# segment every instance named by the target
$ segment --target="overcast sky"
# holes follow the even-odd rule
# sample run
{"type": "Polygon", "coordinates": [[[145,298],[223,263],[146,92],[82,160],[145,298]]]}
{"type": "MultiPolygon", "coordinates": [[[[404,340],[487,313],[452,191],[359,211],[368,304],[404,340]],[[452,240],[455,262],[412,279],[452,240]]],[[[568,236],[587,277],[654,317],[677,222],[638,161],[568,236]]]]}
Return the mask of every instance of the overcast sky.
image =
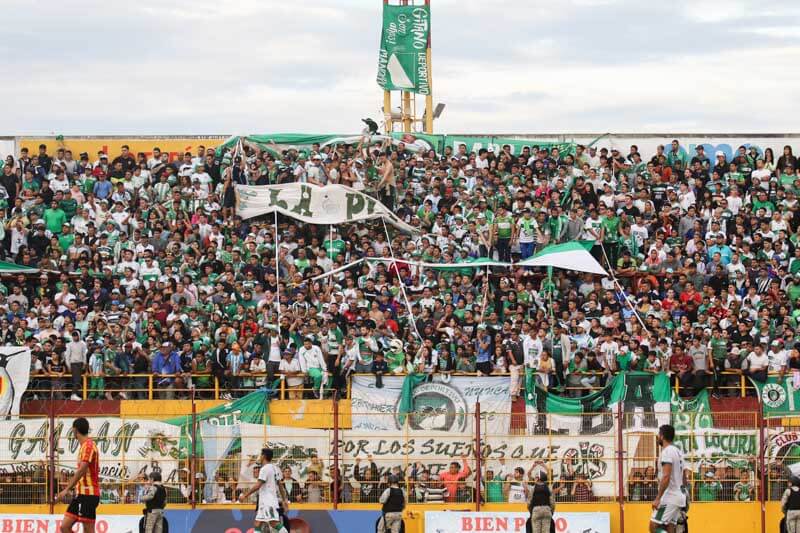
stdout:
{"type": "MultiPolygon", "coordinates": [[[[0,134],[197,134],[279,132],[342,133],[358,131],[361,117],[381,118],[382,93],[375,81],[381,18],[381,0],[68,0],[2,0],[3,29],[0,33],[0,63],[5,71],[0,86],[0,134]]],[[[800,3],[796,0],[484,0],[431,0],[434,100],[448,105],[435,130],[440,133],[631,132],[797,132],[800,121],[800,3]]]]}

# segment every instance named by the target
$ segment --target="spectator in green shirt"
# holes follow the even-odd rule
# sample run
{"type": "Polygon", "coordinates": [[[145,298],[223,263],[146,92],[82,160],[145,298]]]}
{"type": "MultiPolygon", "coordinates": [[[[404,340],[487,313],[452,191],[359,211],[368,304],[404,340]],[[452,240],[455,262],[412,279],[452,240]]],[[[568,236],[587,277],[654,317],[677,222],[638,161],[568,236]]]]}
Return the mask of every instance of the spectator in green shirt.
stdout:
{"type": "Polygon", "coordinates": [[[45,210],[43,214],[43,218],[45,222],[46,228],[51,234],[60,234],[63,226],[67,221],[66,213],[59,207],[58,202],[54,200],[51,203],[51,207],[45,210]]]}
{"type": "Polygon", "coordinates": [[[701,477],[697,482],[696,487],[697,501],[706,502],[711,502],[718,501],[722,487],[721,483],[716,478],[716,470],[714,466],[710,466],[705,469],[701,469],[700,473],[701,477]]]}

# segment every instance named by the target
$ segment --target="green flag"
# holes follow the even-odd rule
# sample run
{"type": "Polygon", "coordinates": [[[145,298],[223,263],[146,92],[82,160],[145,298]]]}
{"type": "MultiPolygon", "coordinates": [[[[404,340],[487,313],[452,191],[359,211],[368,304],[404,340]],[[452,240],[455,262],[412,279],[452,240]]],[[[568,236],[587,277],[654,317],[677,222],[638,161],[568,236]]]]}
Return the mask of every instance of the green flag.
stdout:
{"type": "Polygon", "coordinates": [[[431,93],[430,74],[427,52],[430,34],[430,9],[428,5],[414,6],[400,6],[384,4],[383,21],[377,79],[378,85],[387,90],[400,90],[427,95],[431,93]]]}
{"type": "Polygon", "coordinates": [[[769,376],[766,383],[763,383],[751,380],[751,382],[758,392],[763,411],[764,417],[768,418],[772,417],[793,416],[797,414],[800,403],[800,390],[795,389],[793,385],[793,376],[787,375],[781,380],[775,376],[769,376]]]}
{"type": "MultiPolygon", "coordinates": [[[[258,390],[232,402],[229,402],[196,414],[196,418],[198,425],[203,421],[209,421],[218,425],[237,425],[241,422],[259,424],[270,425],[269,404],[270,390],[258,390]]],[[[191,456],[192,414],[165,421],[171,424],[181,426],[181,435],[180,452],[182,457],[191,456]]],[[[195,451],[198,455],[202,455],[202,439],[198,438],[195,447],[195,451]]]]}
{"type": "Polygon", "coordinates": [[[414,410],[413,392],[415,387],[425,381],[427,376],[425,374],[417,373],[407,374],[404,380],[400,394],[397,412],[398,412],[398,419],[401,425],[405,424],[406,416],[414,410]]]}

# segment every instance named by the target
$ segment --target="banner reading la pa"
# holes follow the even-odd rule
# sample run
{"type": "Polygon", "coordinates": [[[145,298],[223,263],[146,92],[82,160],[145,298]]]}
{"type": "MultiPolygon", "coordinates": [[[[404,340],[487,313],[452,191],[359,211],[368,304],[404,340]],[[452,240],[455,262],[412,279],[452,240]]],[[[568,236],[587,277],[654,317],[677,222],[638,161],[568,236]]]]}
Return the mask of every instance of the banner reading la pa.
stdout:
{"type": "Polygon", "coordinates": [[[236,185],[237,203],[237,215],[245,219],[267,214],[277,211],[284,215],[313,224],[340,224],[369,219],[383,219],[402,231],[413,233],[417,230],[403,221],[377,200],[363,193],[342,185],[328,185],[322,187],[310,184],[293,183],[289,184],[260,186],[236,185]]]}

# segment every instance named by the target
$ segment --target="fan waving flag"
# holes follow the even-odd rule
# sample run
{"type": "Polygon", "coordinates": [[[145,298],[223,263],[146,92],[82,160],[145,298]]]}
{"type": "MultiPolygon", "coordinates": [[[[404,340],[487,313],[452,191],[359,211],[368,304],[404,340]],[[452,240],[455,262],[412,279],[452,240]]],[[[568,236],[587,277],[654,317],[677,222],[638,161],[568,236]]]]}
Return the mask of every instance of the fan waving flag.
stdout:
{"type": "Polygon", "coordinates": [[[587,250],[587,245],[590,249],[592,245],[591,241],[573,241],[567,243],[547,246],[538,252],[531,258],[517,264],[523,266],[553,267],[555,268],[609,276],[608,272],[595,259],[587,250]]]}

